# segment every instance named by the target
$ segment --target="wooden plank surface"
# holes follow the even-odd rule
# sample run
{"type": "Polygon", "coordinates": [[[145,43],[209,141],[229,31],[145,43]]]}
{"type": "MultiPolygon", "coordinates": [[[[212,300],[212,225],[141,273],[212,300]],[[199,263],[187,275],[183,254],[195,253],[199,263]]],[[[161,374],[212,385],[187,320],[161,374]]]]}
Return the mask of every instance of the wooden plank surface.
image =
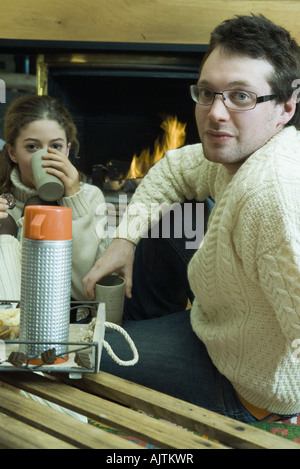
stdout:
{"type": "MultiPolygon", "coordinates": [[[[11,385],[19,388],[86,416],[91,419],[125,432],[130,435],[148,442],[160,448],[199,449],[224,449],[223,445],[215,443],[178,427],[154,418],[108,400],[88,393],[75,388],[75,387],[80,380],[71,380],[72,386],[50,379],[30,373],[1,373],[0,380],[11,385]]],[[[118,379],[116,382],[118,386],[118,379]]]]}
{"type": "Polygon", "coordinates": [[[48,435],[41,431],[15,419],[7,415],[0,413],[0,448],[3,449],[76,449],[75,447],[50,435],[48,435]]]}
{"type": "MultiPolygon", "coordinates": [[[[295,443],[251,426],[221,416],[185,402],[102,372],[95,374],[86,374],[82,380],[71,380],[64,374],[59,374],[59,379],[64,382],[27,373],[1,373],[0,381],[19,388],[86,416],[91,419],[125,432],[130,435],[144,440],[161,448],[198,449],[221,449],[230,447],[247,449],[300,449],[299,445],[295,443]],[[194,434],[186,429],[198,432],[226,444],[213,442],[194,434]],[[127,406],[144,411],[147,415],[133,410],[127,406]],[[148,415],[156,416],[167,421],[159,420],[148,415]],[[171,423],[185,427],[173,426],[171,423]]],[[[27,411],[22,412],[17,400],[15,396],[5,399],[6,391],[0,388],[0,410],[4,410],[10,416],[14,416],[23,422],[32,424],[35,419],[35,403],[26,404],[27,411]],[[34,413],[30,418],[32,408],[34,413]]],[[[51,426],[51,408],[47,412],[49,421],[42,422],[50,436],[58,436],[66,431],[67,435],[71,432],[68,420],[65,424],[58,417],[51,426]]],[[[72,439],[67,439],[66,444],[76,443],[76,431],[72,439]]],[[[81,424],[77,423],[79,432],[81,424]]],[[[38,424],[37,429],[43,428],[38,424]]]]}
{"type": "MultiPolygon", "coordinates": [[[[41,431],[58,439],[68,445],[83,449],[141,449],[140,446],[117,436],[106,432],[93,426],[77,420],[73,417],[60,412],[26,397],[22,396],[19,392],[0,386],[0,411],[17,420],[8,420],[13,427],[13,422],[18,421],[36,428],[41,431]]],[[[5,437],[2,443],[9,444],[11,433],[5,437]]],[[[3,439],[6,431],[0,431],[3,439]]],[[[28,444],[28,438],[23,444],[28,444]]],[[[50,443],[54,444],[51,438],[50,443]]],[[[19,428],[19,424],[14,424],[19,428]]],[[[24,426],[20,424],[20,429],[24,426]]],[[[49,440],[45,437],[46,442],[49,440]]]]}
{"type": "MultiPolygon", "coordinates": [[[[222,416],[185,402],[157,392],[144,387],[113,376],[103,372],[97,374],[85,375],[82,380],[78,380],[74,384],[80,388],[101,396],[106,396],[111,399],[136,408],[155,416],[177,424],[213,438],[235,448],[265,449],[286,448],[300,449],[300,445],[246,424],[222,416]]],[[[68,380],[65,375],[63,379],[68,380]]]]}
{"type": "Polygon", "coordinates": [[[237,1],[209,0],[67,0],[62,1],[58,0],[25,0],[1,0],[2,15],[0,17],[0,37],[8,39],[26,39],[68,41],[162,43],[207,44],[213,28],[222,21],[237,14],[261,13],[290,30],[300,44],[299,11],[300,1],[275,0],[237,1]]]}

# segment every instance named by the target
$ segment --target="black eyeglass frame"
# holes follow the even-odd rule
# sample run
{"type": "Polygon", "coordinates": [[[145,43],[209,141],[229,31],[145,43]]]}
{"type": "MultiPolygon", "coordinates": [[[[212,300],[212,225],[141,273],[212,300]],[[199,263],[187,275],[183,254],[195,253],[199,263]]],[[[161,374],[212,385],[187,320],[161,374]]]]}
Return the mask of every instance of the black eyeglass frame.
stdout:
{"type": "MultiPolygon", "coordinates": [[[[222,100],[226,108],[233,110],[240,111],[246,111],[254,109],[258,103],[265,102],[272,100],[278,96],[276,95],[268,95],[260,96],[258,97],[256,93],[251,91],[235,89],[233,90],[224,90],[221,92],[215,92],[209,88],[206,89],[209,89],[213,94],[213,98],[211,103],[207,104],[200,103],[194,99],[195,94],[194,90],[199,87],[197,86],[199,85],[190,85],[190,93],[193,100],[193,101],[202,106],[210,106],[214,103],[216,95],[220,95],[222,96],[222,100]],[[236,91],[254,94],[256,98],[256,101],[253,107],[245,109],[241,108],[232,108],[226,105],[226,98],[225,98],[223,93],[227,91],[236,91]]],[[[203,87],[201,88],[205,88],[207,87],[203,87]]]]}

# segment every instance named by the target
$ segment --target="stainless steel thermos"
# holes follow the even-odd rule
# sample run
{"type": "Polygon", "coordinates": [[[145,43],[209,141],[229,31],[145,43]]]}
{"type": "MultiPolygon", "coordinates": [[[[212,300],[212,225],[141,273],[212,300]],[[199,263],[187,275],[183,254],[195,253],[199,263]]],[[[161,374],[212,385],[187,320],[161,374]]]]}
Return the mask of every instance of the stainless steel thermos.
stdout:
{"type": "Polygon", "coordinates": [[[46,351],[55,348],[56,355],[61,355],[55,363],[67,360],[69,333],[71,286],[72,258],[72,214],[70,208],[55,206],[27,206],[25,210],[23,230],[22,253],[20,312],[20,342],[30,342],[20,345],[20,351],[34,364],[41,364],[41,354],[46,351]],[[48,342],[48,344],[39,344],[39,342],[48,342]]]}

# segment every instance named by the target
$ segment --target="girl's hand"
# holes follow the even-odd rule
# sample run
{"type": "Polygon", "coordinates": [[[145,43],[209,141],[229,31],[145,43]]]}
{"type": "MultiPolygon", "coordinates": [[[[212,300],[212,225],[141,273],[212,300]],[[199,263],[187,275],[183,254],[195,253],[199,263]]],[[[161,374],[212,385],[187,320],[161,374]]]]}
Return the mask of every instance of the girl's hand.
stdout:
{"type": "Polygon", "coordinates": [[[7,205],[7,200],[3,198],[0,195],[0,219],[4,219],[8,217],[8,213],[5,212],[9,209],[8,203],[7,205]]]}
{"type": "Polygon", "coordinates": [[[68,156],[53,148],[47,148],[48,155],[42,157],[44,160],[43,167],[47,168],[47,172],[56,176],[63,182],[65,189],[64,197],[65,196],[67,197],[73,195],[79,191],[79,174],[76,168],[72,164],[69,159],[68,156]]]}

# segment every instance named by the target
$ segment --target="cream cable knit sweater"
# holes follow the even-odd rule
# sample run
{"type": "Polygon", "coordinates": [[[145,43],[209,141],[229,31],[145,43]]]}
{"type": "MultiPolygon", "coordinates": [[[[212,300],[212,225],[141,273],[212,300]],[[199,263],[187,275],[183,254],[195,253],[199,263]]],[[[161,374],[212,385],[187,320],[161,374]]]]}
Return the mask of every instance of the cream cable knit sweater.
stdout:
{"type": "Polygon", "coordinates": [[[188,275],[195,297],[191,312],[191,323],[194,331],[205,344],[214,363],[221,373],[225,375],[244,399],[256,406],[280,414],[300,413],[300,361],[293,359],[293,341],[300,338],[300,133],[293,127],[287,127],[277,134],[262,148],[256,151],[232,177],[222,165],[207,161],[204,157],[201,144],[171,151],[158,163],[154,166],[136,192],[116,235],[137,242],[149,223],[146,207],[156,202],[160,204],[182,202],[186,199],[204,200],[210,194],[215,202],[204,241],[189,264],[188,275]]]}
{"type": "MultiPolygon", "coordinates": [[[[64,197],[58,201],[59,205],[72,208],[72,228],[73,246],[72,269],[72,284],[71,293],[73,298],[77,300],[85,300],[82,284],[82,279],[89,271],[107,247],[109,241],[108,236],[102,236],[102,234],[107,232],[105,226],[107,222],[105,201],[102,192],[95,186],[87,184],[81,184],[80,190],[75,195],[68,197],[64,197]]],[[[19,171],[15,168],[11,174],[11,178],[12,184],[11,191],[16,198],[16,205],[14,209],[9,212],[13,217],[17,223],[19,229],[18,236],[18,240],[8,235],[0,235],[0,299],[19,299],[20,295],[21,255],[21,247],[23,220],[22,214],[25,203],[32,196],[37,194],[35,189],[31,189],[22,184],[20,180],[19,171]]]]}

